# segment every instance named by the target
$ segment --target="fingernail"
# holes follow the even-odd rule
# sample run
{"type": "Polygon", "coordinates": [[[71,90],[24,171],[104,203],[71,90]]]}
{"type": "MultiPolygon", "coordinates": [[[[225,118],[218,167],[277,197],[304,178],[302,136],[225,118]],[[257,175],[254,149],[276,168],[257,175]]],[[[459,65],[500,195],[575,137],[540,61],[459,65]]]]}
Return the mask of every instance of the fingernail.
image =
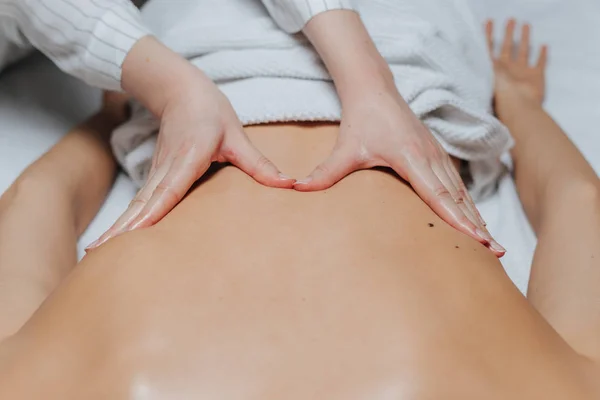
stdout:
{"type": "Polygon", "coordinates": [[[281,173],[279,173],[279,178],[282,180],[292,180],[293,178],[285,174],[281,173]]]}
{"type": "Polygon", "coordinates": [[[86,253],[96,248],[101,244],[100,239],[99,238],[88,245],[85,249],[85,251],[86,253]]]}
{"type": "Polygon", "coordinates": [[[493,240],[489,233],[487,233],[477,228],[475,233],[476,233],[478,237],[489,243],[490,242],[493,240]]]}
{"type": "Polygon", "coordinates": [[[312,178],[308,177],[309,178],[305,178],[301,180],[299,180],[295,183],[297,184],[307,184],[311,182],[312,180],[312,178]]]}
{"type": "Polygon", "coordinates": [[[497,242],[494,240],[493,239],[490,243],[490,247],[495,251],[505,253],[506,251],[506,249],[497,242]]]}
{"type": "Polygon", "coordinates": [[[92,250],[96,247],[96,242],[98,241],[95,241],[91,243],[87,246],[86,246],[84,250],[86,253],[92,250]]]}

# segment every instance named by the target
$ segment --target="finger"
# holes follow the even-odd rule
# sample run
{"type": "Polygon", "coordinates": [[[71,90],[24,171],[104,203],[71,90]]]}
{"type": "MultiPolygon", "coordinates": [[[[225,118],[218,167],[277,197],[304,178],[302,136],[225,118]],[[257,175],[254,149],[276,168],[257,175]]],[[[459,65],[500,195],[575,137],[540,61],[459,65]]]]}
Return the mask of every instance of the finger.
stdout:
{"type": "Polygon", "coordinates": [[[395,171],[404,170],[412,187],[422,200],[443,220],[456,229],[465,234],[482,243],[488,242],[484,238],[480,236],[477,227],[464,213],[458,206],[452,196],[450,191],[440,180],[433,171],[427,160],[407,160],[405,165],[397,160],[403,159],[395,156],[394,160],[391,159],[387,160],[395,171]]]}
{"type": "Polygon", "coordinates": [[[149,177],[145,184],[130,203],[127,209],[108,230],[95,241],[86,247],[86,251],[93,250],[112,238],[126,231],[127,226],[131,224],[143,209],[157,186],[166,174],[168,170],[168,165],[158,170],[154,170],[149,177]]]}
{"type": "Polygon", "coordinates": [[[473,222],[477,225],[485,228],[486,224],[477,209],[457,169],[451,161],[450,157],[446,157],[444,161],[444,166],[448,174],[452,180],[457,189],[459,195],[463,200],[465,205],[469,210],[470,214],[474,217],[473,222]]]}
{"type": "Polygon", "coordinates": [[[517,58],[518,62],[524,65],[528,65],[529,61],[530,36],[530,24],[524,24],[522,28],[521,39],[519,46],[518,54],[517,58]]]}
{"type": "Polygon", "coordinates": [[[231,140],[225,143],[222,152],[225,159],[242,170],[258,182],[264,185],[277,188],[287,188],[291,189],[295,183],[294,179],[280,172],[278,168],[253,145],[245,133],[242,131],[227,139],[231,140]]]}
{"type": "MultiPolygon", "coordinates": [[[[454,181],[446,171],[445,165],[439,163],[434,161],[431,165],[431,169],[445,188],[446,188],[457,205],[464,204],[464,196],[458,193],[458,189],[454,182],[454,181]]],[[[472,222],[476,224],[474,220],[472,222]]]]}
{"type": "Polygon", "coordinates": [[[513,49],[514,32],[516,24],[516,22],[514,19],[510,19],[507,24],[504,37],[501,51],[500,55],[500,59],[505,61],[509,61],[512,59],[513,49]]]}
{"type": "Polygon", "coordinates": [[[448,174],[453,181],[458,190],[459,195],[464,199],[464,203],[458,206],[466,207],[467,211],[463,210],[470,219],[470,220],[476,224],[481,231],[480,236],[484,236],[489,242],[489,249],[498,257],[502,257],[507,251],[494,239],[486,228],[486,224],[470,195],[459,173],[452,163],[449,157],[446,157],[445,164],[446,170],[448,174]]]}
{"type": "MultiPolygon", "coordinates": [[[[455,204],[451,207],[457,206],[458,210],[453,212],[454,214],[459,216],[459,222],[465,218],[471,223],[465,225],[469,227],[469,231],[463,233],[472,234],[472,227],[475,227],[475,239],[482,243],[487,244],[491,241],[491,237],[485,233],[482,226],[479,221],[465,203],[465,197],[464,192],[459,192],[458,186],[448,173],[445,166],[434,162],[431,168],[433,172],[450,195],[455,204]]],[[[442,196],[441,201],[444,203],[448,200],[442,196]]],[[[444,193],[440,188],[438,193],[444,193]]],[[[446,204],[447,208],[451,204],[446,204]]],[[[455,224],[454,226],[458,228],[455,224]]]]}
{"type": "Polygon", "coordinates": [[[468,202],[466,191],[463,184],[461,187],[462,181],[458,175],[458,173],[455,174],[455,168],[449,164],[451,164],[449,157],[444,157],[442,164],[443,172],[434,169],[434,171],[442,183],[445,184],[445,179],[449,180],[456,194],[453,196],[457,205],[470,221],[480,229],[484,227],[483,223],[473,211],[468,202]]]}
{"type": "Polygon", "coordinates": [[[200,151],[196,148],[192,148],[176,158],[172,163],[168,171],[160,182],[156,186],[147,202],[136,218],[126,227],[126,231],[144,228],[152,226],[158,222],[176,206],[180,202],[196,180],[197,180],[207,171],[211,164],[211,153],[210,149],[204,149],[204,151],[200,151]]]}
{"type": "Polygon", "coordinates": [[[355,152],[348,146],[336,146],[328,158],[314,169],[308,177],[298,181],[294,185],[294,189],[300,191],[315,191],[327,189],[357,169],[358,165],[355,160],[355,152]]]}
{"type": "Polygon", "coordinates": [[[548,52],[548,46],[544,44],[541,48],[539,57],[536,66],[536,68],[543,70],[545,70],[547,64],[548,52]]]}
{"type": "Polygon", "coordinates": [[[494,29],[494,24],[493,20],[488,20],[486,23],[485,29],[488,48],[489,52],[493,59],[494,56],[494,39],[493,35],[494,29]]]}

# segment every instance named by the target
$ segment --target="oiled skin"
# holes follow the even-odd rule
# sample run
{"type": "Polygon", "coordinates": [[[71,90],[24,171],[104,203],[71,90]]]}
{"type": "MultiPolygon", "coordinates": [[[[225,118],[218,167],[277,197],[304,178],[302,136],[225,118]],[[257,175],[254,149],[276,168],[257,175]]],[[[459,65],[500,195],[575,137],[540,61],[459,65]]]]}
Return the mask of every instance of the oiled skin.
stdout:
{"type": "MultiPolygon", "coordinates": [[[[261,399],[593,399],[599,396],[588,391],[587,366],[518,292],[490,251],[443,223],[402,181],[384,171],[357,172],[325,192],[303,193],[265,188],[233,167],[225,167],[201,184],[156,227],[118,237],[87,256],[18,334],[0,345],[0,399],[261,399]]],[[[330,152],[336,138],[337,126],[274,126],[246,128],[255,145],[288,174],[302,177],[330,152]]]]}

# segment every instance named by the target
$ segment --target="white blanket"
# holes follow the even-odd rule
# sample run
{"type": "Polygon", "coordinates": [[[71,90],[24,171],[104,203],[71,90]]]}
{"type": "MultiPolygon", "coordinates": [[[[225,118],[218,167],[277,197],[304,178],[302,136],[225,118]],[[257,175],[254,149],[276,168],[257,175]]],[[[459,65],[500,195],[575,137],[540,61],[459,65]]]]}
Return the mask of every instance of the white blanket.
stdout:
{"type": "MultiPolygon", "coordinates": [[[[503,169],[499,161],[500,156],[512,143],[508,132],[490,113],[493,76],[481,32],[465,0],[354,0],[379,50],[390,64],[398,89],[414,111],[434,133],[450,154],[471,161],[474,196],[478,197],[493,185],[503,169]]],[[[341,112],[339,101],[329,75],[315,52],[301,35],[289,35],[277,27],[259,0],[179,0],[175,8],[170,0],[152,0],[143,9],[144,20],[164,43],[190,60],[216,82],[227,96],[244,124],[289,121],[339,121],[341,112]]],[[[118,159],[137,184],[143,184],[149,170],[159,124],[142,106],[134,105],[132,119],[113,134],[113,146],[118,159]]]]}

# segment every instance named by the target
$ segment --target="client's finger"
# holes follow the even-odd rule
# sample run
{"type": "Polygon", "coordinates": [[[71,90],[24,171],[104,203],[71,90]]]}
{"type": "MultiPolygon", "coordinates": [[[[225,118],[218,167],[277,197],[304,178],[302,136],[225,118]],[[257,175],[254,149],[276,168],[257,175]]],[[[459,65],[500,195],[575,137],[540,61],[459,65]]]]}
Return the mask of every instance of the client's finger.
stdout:
{"type": "Polygon", "coordinates": [[[486,23],[485,29],[488,48],[489,52],[492,57],[494,56],[494,39],[493,35],[494,29],[494,24],[493,20],[488,20],[486,23]]]}
{"type": "Polygon", "coordinates": [[[196,180],[200,178],[207,171],[211,164],[211,156],[206,148],[202,153],[195,148],[191,148],[186,152],[174,160],[165,176],[156,186],[150,197],[143,208],[138,215],[126,228],[127,231],[148,227],[157,223],[175,207],[185,195],[196,180]]]}
{"type": "Polygon", "coordinates": [[[541,48],[540,53],[538,60],[536,64],[536,68],[543,70],[546,68],[547,61],[548,55],[548,46],[544,44],[541,48]]]}
{"type": "Polygon", "coordinates": [[[514,32],[516,24],[516,22],[514,19],[510,19],[507,24],[505,34],[503,41],[502,48],[500,54],[500,59],[505,61],[509,61],[512,59],[513,49],[514,32]]]}
{"type": "Polygon", "coordinates": [[[156,187],[163,178],[167,171],[168,165],[166,165],[152,171],[145,185],[138,192],[134,198],[130,203],[127,209],[107,231],[98,239],[86,247],[86,251],[88,251],[98,247],[110,239],[126,231],[126,229],[137,217],[144,208],[156,187]]]}
{"type": "Polygon", "coordinates": [[[524,65],[528,65],[529,61],[530,36],[530,27],[528,24],[524,24],[522,28],[521,39],[519,46],[517,60],[520,63],[524,65]]]}
{"type": "Polygon", "coordinates": [[[253,145],[245,133],[241,131],[227,138],[223,146],[222,154],[227,161],[239,168],[259,183],[270,187],[291,189],[296,180],[280,172],[278,168],[253,145]]]}
{"type": "Polygon", "coordinates": [[[348,175],[356,170],[358,166],[356,162],[354,151],[348,146],[336,146],[329,157],[323,162],[315,168],[309,176],[301,180],[297,181],[294,185],[294,189],[300,191],[315,191],[327,189],[348,175]]]}

